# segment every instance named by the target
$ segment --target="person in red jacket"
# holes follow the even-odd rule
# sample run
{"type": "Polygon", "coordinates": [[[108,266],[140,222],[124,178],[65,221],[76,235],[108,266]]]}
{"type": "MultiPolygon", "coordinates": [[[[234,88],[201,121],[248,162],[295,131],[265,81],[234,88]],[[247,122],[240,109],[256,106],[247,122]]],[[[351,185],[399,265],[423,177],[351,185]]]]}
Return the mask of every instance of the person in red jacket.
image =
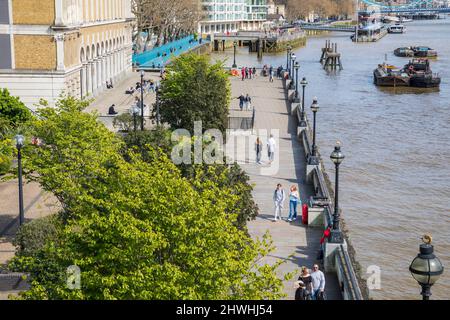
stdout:
{"type": "Polygon", "coordinates": [[[324,243],[326,241],[324,240],[329,238],[331,234],[331,226],[328,226],[325,230],[322,237],[320,241],[321,247],[324,243]]]}

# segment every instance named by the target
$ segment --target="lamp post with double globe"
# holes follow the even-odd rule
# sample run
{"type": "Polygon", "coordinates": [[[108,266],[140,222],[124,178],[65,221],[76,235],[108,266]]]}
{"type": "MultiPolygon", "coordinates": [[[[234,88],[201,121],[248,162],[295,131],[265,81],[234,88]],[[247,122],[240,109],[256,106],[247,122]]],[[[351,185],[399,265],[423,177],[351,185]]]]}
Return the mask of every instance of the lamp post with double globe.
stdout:
{"type": "Polygon", "coordinates": [[[236,40],[233,42],[234,50],[234,61],[232,67],[233,68],[237,68],[236,59],[236,52],[237,46],[238,44],[236,40]]]}

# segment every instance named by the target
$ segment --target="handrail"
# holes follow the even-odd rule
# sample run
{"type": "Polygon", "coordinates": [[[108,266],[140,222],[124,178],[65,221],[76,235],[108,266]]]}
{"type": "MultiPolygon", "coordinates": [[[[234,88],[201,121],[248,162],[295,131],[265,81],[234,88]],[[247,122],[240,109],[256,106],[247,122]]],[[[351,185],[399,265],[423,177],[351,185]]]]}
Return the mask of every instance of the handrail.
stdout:
{"type": "Polygon", "coordinates": [[[342,244],[337,250],[338,254],[338,263],[340,263],[342,267],[344,284],[344,291],[347,291],[350,295],[349,300],[363,300],[362,294],[356,279],[349,255],[342,244]],[[345,286],[347,289],[349,290],[345,290],[345,286]]]}

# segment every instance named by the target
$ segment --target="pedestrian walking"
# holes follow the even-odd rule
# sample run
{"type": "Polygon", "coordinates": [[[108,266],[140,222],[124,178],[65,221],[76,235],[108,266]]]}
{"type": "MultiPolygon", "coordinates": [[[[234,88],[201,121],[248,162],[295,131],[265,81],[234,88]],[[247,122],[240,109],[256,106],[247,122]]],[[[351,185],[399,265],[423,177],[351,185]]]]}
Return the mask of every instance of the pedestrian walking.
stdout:
{"type": "Polygon", "coordinates": [[[249,75],[249,79],[252,79],[252,68],[249,68],[248,71],[249,75]]]}
{"type": "Polygon", "coordinates": [[[280,221],[281,219],[282,221],[282,210],[284,205],[285,197],[285,192],[281,184],[277,184],[277,186],[274,192],[273,197],[274,204],[275,208],[274,215],[274,221],[276,221],[278,217],[280,221]]]}
{"type": "Polygon", "coordinates": [[[297,189],[297,186],[293,185],[290,189],[289,200],[290,198],[289,205],[289,213],[288,220],[289,222],[294,221],[297,219],[297,207],[299,200],[301,203],[299,193],[297,189]]]}
{"type": "Polygon", "coordinates": [[[256,157],[256,162],[257,164],[261,164],[262,151],[263,145],[259,137],[257,137],[255,145],[256,157]]]}
{"type": "Polygon", "coordinates": [[[246,98],[242,93],[239,97],[236,98],[239,99],[239,106],[241,111],[243,111],[244,105],[246,98]]]}
{"type": "Polygon", "coordinates": [[[325,281],[325,277],[322,271],[318,269],[320,267],[316,264],[314,264],[313,268],[313,272],[311,273],[312,285],[312,299],[315,300],[324,300],[325,281]]]}
{"type": "Polygon", "coordinates": [[[269,81],[272,82],[273,82],[273,68],[274,67],[270,66],[269,71],[269,81]]]}
{"type": "Polygon", "coordinates": [[[257,74],[256,71],[256,67],[253,67],[253,69],[252,73],[254,78],[255,78],[257,74]]]}
{"type": "Polygon", "coordinates": [[[306,266],[302,266],[301,269],[301,273],[298,279],[295,284],[296,284],[297,289],[295,293],[295,300],[311,300],[312,298],[312,279],[308,269],[306,266]]]}
{"type": "Polygon", "coordinates": [[[247,67],[245,67],[245,79],[248,79],[249,77],[249,71],[247,67]]]}
{"type": "Polygon", "coordinates": [[[274,157],[276,146],[276,142],[272,134],[271,134],[267,144],[268,148],[268,152],[269,164],[273,163],[274,157]]]}
{"type": "Polygon", "coordinates": [[[242,67],[241,72],[242,77],[242,81],[244,81],[245,77],[245,67],[242,67]]]}
{"type": "Polygon", "coordinates": [[[248,110],[246,111],[251,110],[251,98],[248,93],[245,98],[245,109],[248,110]]]}

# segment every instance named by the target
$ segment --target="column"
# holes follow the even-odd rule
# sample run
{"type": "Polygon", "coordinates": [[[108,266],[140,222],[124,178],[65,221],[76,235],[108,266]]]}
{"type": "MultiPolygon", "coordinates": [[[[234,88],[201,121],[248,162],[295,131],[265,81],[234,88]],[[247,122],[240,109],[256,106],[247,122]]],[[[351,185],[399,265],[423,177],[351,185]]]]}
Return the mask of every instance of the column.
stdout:
{"type": "Polygon", "coordinates": [[[87,64],[88,63],[84,62],[82,64],[80,76],[81,92],[80,97],[83,98],[87,95],[87,74],[87,64]]]}
{"type": "Polygon", "coordinates": [[[55,26],[61,26],[65,25],[64,20],[64,19],[63,0],[55,0],[55,26]]]}
{"type": "Polygon", "coordinates": [[[101,57],[98,57],[96,61],[97,69],[97,88],[99,88],[98,92],[101,91],[101,88],[103,84],[102,81],[102,76],[101,78],[102,73],[101,66],[101,57]]]}
{"type": "Polygon", "coordinates": [[[86,66],[86,95],[92,94],[92,62],[88,62],[86,66]]]}
{"type": "Polygon", "coordinates": [[[96,90],[98,86],[97,83],[97,68],[96,59],[95,59],[91,62],[92,64],[92,93],[95,95],[97,92],[97,90],[96,90]]]}
{"type": "Polygon", "coordinates": [[[103,55],[102,58],[102,74],[103,82],[102,80],[103,85],[106,85],[106,81],[109,79],[107,79],[106,68],[106,55],[103,55]]]}
{"type": "Polygon", "coordinates": [[[56,63],[57,65],[56,70],[60,71],[65,69],[64,62],[64,35],[62,34],[58,34],[54,36],[54,38],[56,42],[57,55],[57,59],[56,63]]]}

